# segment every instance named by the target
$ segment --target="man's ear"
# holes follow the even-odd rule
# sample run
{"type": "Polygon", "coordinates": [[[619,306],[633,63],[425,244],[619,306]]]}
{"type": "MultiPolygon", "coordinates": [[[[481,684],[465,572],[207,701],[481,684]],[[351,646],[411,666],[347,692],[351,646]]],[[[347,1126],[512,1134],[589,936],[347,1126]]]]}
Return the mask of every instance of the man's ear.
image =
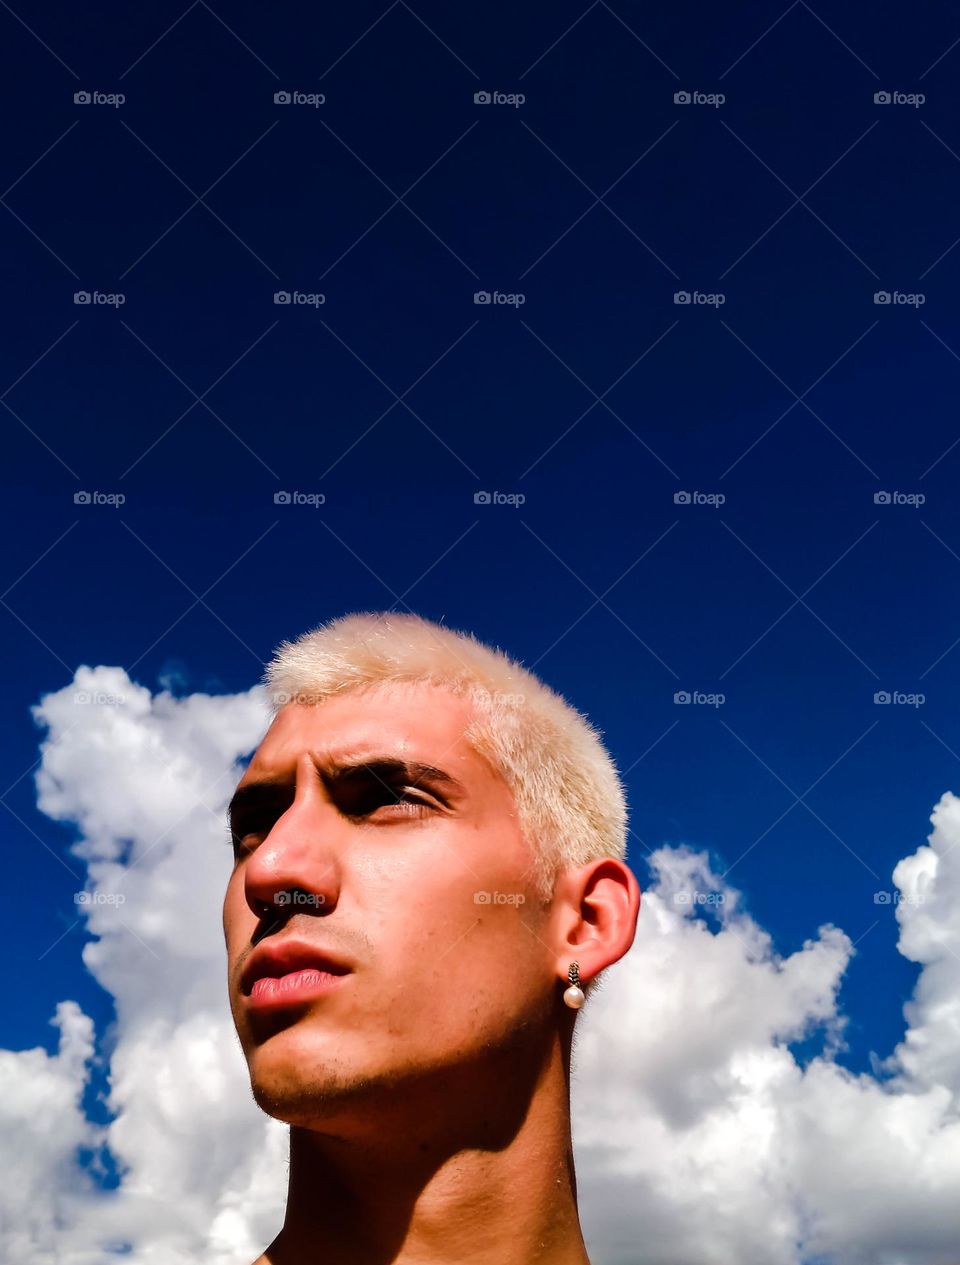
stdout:
{"type": "Polygon", "coordinates": [[[578,869],[564,870],[558,878],[554,892],[553,910],[558,977],[565,980],[571,960],[578,962],[581,979],[587,984],[606,968],[622,958],[634,943],[641,898],[639,883],[632,871],[624,862],[611,858],[603,858],[578,869]]]}

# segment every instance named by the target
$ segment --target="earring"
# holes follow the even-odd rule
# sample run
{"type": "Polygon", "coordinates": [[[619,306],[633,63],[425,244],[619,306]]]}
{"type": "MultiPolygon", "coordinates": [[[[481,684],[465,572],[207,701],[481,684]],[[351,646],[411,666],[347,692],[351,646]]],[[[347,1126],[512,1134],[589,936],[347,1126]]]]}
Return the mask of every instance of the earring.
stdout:
{"type": "Polygon", "coordinates": [[[569,967],[568,976],[570,985],[563,994],[563,1000],[568,1007],[576,1010],[582,1007],[585,1000],[585,995],[580,985],[579,966],[578,962],[572,962],[569,967]]]}

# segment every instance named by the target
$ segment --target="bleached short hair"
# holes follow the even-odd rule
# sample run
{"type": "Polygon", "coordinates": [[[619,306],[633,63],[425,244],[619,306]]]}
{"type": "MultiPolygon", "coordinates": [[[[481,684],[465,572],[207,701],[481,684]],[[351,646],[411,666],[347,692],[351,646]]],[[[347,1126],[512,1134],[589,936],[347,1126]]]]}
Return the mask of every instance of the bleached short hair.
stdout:
{"type": "Polygon", "coordinates": [[[550,898],[559,869],[605,858],[626,858],[627,807],[620,777],[597,729],[561,696],[501,650],[484,644],[474,637],[411,614],[353,613],[333,620],[291,642],[283,642],[266,668],[265,681],[275,714],[290,701],[318,704],[335,695],[401,683],[432,683],[473,702],[473,715],[464,736],[467,742],[501,774],[514,796],[520,827],[535,856],[535,885],[543,899],[550,898]]]}

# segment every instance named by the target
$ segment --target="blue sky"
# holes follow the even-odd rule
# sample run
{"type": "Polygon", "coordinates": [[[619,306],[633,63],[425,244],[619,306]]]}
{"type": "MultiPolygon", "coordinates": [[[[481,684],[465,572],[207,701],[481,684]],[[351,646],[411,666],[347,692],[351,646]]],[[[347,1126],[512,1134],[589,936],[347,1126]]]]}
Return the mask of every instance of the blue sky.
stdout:
{"type": "Polygon", "coordinates": [[[957,205],[956,16],[940,5],[811,8],[618,5],[349,7],[326,12],[240,3],[219,16],[201,0],[190,9],[48,6],[1,17],[8,64],[0,83],[5,115],[0,249],[5,293],[2,624],[8,665],[2,822],[18,969],[8,977],[3,1046],[56,1048],[49,1015],[64,996],[105,1025],[112,1002],[83,966],[73,898],[81,868],[67,851],[74,833],[38,812],[32,773],[41,736],[29,708],[83,665],[122,665],[144,686],[219,693],[247,690],[280,640],[348,610],[411,609],[500,645],[539,673],[600,725],[629,785],[632,862],[644,883],[648,852],[665,844],[706,848],[784,955],[831,922],[857,943],[840,998],[850,1021],[842,1064],[861,1072],[896,1045],[917,971],[898,951],[894,907],[875,903],[897,861],[924,843],[934,803],[960,783],[957,668],[960,537],[955,490],[960,459],[957,205]],[[73,104],[76,91],[125,94],[123,104],[73,104]],[[325,94],[323,105],[274,104],[283,91],[325,94]],[[721,705],[675,703],[678,690],[725,696],[721,705]],[[925,697],[920,705],[874,703],[878,690],[925,697]],[[325,497],[322,506],[275,503],[279,491],[325,497]],[[123,505],[74,503],[78,491],[124,497],[123,505]],[[723,103],[675,103],[676,92],[723,94],[723,103]],[[523,94],[523,104],[474,102],[484,91],[523,94]],[[124,304],[73,302],[77,291],[123,296],[124,304]],[[923,103],[875,103],[876,92],[924,95],[923,103]],[[474,303],[479,291],[522,296],[522,303],[474,303]],[[311,303],[274,303],[278,291],[324,297],[311,303]],[[477,505],[481,490],[524,502],[477,505]]]}

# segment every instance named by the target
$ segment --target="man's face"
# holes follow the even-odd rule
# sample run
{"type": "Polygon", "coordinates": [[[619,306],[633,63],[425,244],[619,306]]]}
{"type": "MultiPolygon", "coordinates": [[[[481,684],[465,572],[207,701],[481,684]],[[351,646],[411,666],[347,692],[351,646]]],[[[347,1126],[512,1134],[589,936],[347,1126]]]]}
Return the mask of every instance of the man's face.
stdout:
{"type": "MultiPolygon", "coordinates": [[[[330,1118],[362,1103],[372,1090],[403,1087],[404,1081],[506,1048],[517,1033],[548,1016],[554,989],[544,911],[535,897],[532,850],[522,836],[512,795],[503,779],[464,740],[472,705],[436,686],[421,684],[350,693],[315,705],[289,704],[278,714],[240,782],[232,811],[236,858],[223,906],[231,1006],[258,1104],[290,1124],[330,1118]],[[346,974],[312,979],[315,987],[278,996],[275,986],[248,988],[257,954],[296,942],[330,956],[346,974]]],[[[287,969],[274,963],[266,972],[276,978],[287,969]]]]}

